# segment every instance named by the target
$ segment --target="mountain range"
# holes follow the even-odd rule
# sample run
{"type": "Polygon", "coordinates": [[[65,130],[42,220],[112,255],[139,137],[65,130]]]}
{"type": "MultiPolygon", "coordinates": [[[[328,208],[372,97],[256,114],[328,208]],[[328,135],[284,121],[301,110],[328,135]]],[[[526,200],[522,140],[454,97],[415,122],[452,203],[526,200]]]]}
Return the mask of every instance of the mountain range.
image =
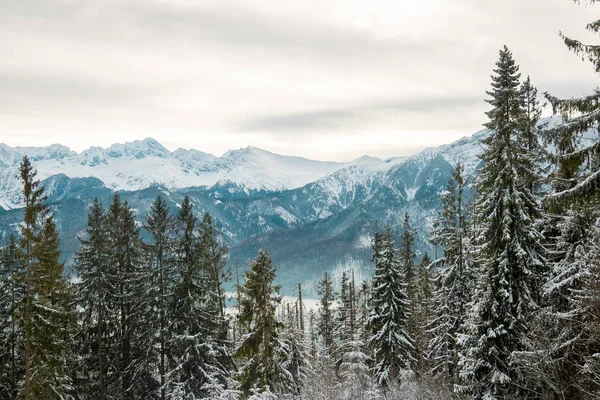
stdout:
{"type": "MultiPolygon", "coordinates": [[[[325,270],[337,275],[351,268],[360,281],[371,273],[371,235],[389,223],[399,238],[404,212],[408,213],[417,234],[416,246],[419,257],[425,252],[435,252],[428,240],[434,218],[441,205],[439,195],[458,161],[464,164],[466,177],[472,181],[480,164],[481,139],[491,132],[483,130],[448,145],[427,149],[415,155],[384,160],[366,156],[348,163],[325,162],[280,155],[253,147],[229,151],[220,157],[194,150],[181,149],[171,152],[154,139],[112,145],[108,148],[93,147],[78,154],[61,144],[38,148],[9,147],[0,143],[0,243],[17,230],[22,218],[18,166],[24,154],[29,156],[38,172],[61,231],[62,249],[67,265],[79,247],[78,237],[85,230],[87,209],[96,196],[108,205],[115,191],[134,208],[141,225],[157,195],[163,196],[174,214],[186,194],[190,197],[198,214],[208,211],[217,219],[230,250],[229,265],[234,273],[241,272],[261,247],[269,250],[277,267],[278,281],[290,290],[301,281],[309,295],[325,270]]],[[[552,118],[541,122],[555,125],[560,119],[552,118]]]]}

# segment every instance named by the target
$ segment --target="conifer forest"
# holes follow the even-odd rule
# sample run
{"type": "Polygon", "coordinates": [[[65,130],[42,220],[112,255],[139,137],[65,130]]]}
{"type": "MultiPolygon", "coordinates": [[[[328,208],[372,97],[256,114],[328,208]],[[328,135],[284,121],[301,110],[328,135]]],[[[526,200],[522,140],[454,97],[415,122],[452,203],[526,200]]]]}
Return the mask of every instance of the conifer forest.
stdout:
{"type": "MultiPolygon", "coordinates": [[[[396,230],[381,225],[370,235],[373,275],[359,281],[350,267],[339,278],[325,271],[316,287],[316,307],[307,306],[302,285],[284,290],[294,297],[280,295],[276,266],[267,247],[235,274],[217,217],[197,208],[187,196],[174,214],[160,196],[155,199],[149,215],[139,215],[116,191],[109,205],[97,200],[88,206],[87,225],[73,259],[66,262],[60,251],[61,233],[32,161],[25,155],[19,166],[20,194],[24,205],[18,233],[0,246],[0,400],[153,399],[159,400],[240,399],[366,400],[371,399],[510,399],[577,400],[600,398],[600,91],[591,87],[587,97],[561,99],[548,92],[538,94],[534,78],[521,69],[506,45],[499,52],[485,96],[489,111],[481,119],[492,133],[481,141],[480,167],[474,180],[467,179],[459,162],[439,196],[442,205],[428,238],[437,254],[417,254],[413,220],[407,212],[396,230]],[[539,124],[543,107],[549,106],[563,121],[553,127],[539,124]],[[592,130],[595,140],[581,139],[592,130]]],[[[560,34],[566,48],[564,57],[576,55],[600,74],[600,47],[560,34]]],[[[600,33],[599,19],[586,25],[589,32],[600,33]]]]}

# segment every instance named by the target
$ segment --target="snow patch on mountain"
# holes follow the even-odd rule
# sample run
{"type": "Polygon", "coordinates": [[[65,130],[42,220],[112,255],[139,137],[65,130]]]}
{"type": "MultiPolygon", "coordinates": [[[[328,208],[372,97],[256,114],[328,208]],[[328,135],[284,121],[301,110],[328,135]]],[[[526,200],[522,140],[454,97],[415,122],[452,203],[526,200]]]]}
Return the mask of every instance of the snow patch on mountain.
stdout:
{"type": "MultiPolygon", "coordinates": [[[[71,178],[96,177],[108,187],[115,190],[139,190],[152,186],[164,186],[170,189],[204,186],[228,187],[229,192],[281,191],[298,188],[351,164],[345,163],[315,161],[303,158],[280,155],[252,147],[230,151],[220,157],[194,150],[178,149],[172,153],[154,139],[149,138],[139,141],[113,145],[107,148],[92,147],[78,154],[61,145],[36,148],[22,147],[13,148],[0,143],[0,199],[3,208],[13,208],[21,206],[17,174],[20,161],[24,155],[29,156],[41,179],[62,173],[71,178]]],[[[367,163],[377,159],[364,158],[356,163],[367,163]]]]}

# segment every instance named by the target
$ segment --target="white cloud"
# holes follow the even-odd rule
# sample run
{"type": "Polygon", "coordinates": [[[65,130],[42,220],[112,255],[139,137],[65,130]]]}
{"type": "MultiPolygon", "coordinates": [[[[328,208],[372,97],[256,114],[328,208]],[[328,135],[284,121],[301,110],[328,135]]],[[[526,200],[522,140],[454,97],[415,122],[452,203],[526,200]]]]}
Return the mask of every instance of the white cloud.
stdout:
{"type": "Polygon", "coordinates": [[[600,7],[584,7],[567,0],[485,2],[478,0],[432,0],[425,2],[398,0],[314,0],[275,2],[259,0],[236,1],[156,0],[110,0],[99,2],[24,0],[0,0],[0,50],[4,56],[0,68],[0,142],[16,145],[41,145],[60,141],[76,150],[151,136],[172,148],[193,147],[216,154],[249,144],[270,150],[316,158],[346,160],[366,153],[381,157],[406,154],[428,145],[442,144],[477,130],[485,120],[485,95],[500,46],[507,44],[524,74],[529,74],[540,91],[568,97],[587,93],[598,84],[593,68],[568,51],[557,36],[559,30],[588,40],[592,37],[583,29],[600,7]]]}

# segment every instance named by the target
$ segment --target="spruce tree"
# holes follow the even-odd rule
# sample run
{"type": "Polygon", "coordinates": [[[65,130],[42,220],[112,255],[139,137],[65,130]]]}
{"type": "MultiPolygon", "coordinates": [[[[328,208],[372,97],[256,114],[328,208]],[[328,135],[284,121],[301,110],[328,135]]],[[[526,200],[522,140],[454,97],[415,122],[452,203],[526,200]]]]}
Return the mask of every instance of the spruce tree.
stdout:
{"type": "Polygon", "coordinates": [[[149,287],[152,283],[149,264],[144,252],[138,226],[136,222],[134,213],[127,202],[121,202],[119,194],[115,194],[107,213],[106,220],[109,264],[110,268],[108,272],[111,279],[111,288],[107,299],[113,312],[116,316],[115,324],[116,336],[116,368],[120,386],[119,390],[123,398],[151,398],[160,385],[153,376],[156,359],[155,348],[151,345],[154,341],[154,332],[151,318],[151,292],[149,287]]]}
{"type": "Polygon", "coordinates": [[[328,356],[332,354],[334,350],[334,331],[335,325],[333,304],[335,300],[336,296],[333,289],[333,282],[329,273],[325,272],[322,279],[317,283],[317,293],[320,297],[318,314],[317,331],[319,335],[322,339],[323,345],[328,356]]]}
{"type": "Polygon", "coordinates": [[[275,271],[270,254],[264,250],[260,250],[256,259],[252,261],[249,270],[245,272],[245,284],[240,288],[242,300],[239,318],[241,323],[245,325],[248,332],[236,352],[236,357],[240,360],[241,364],[238,377],[244,397],[248,398],[252,392],[263,393],[288,394],[294,391],[293,377],[282,365],[284,358],[280,334],[283,324],[276,319],[276,309],[281,300],[279,293],[280,286],[273,283],[275,276],[275,271]]]}
{"type": "Polygon", "coordinates": [[[520,87],[520,91],[522,102],[522,114],[519,123],[520,137],[523,142],[523,145],[527,150],[529,165],[530,176],[524,178],[528,181],[529,189],[534,195],[538,190],[542,172],[541,165],[544,160],[545,150],[542,146],[539,139],[541,131],[538,127],[538,122],[541,115],[541,107],[538,98],[538,92],[536,87],[532,84],[529,75],[520,87]]]}
{"type": "Polygon", "coordinates": [[[80,237],[81,247],[75,258],[74,269],[80,281],[76,286],[76,300],[79,307],[79,328],[77,335],[78,354],[81,362],[80,371],[81,380],[78,384],[80,395],[84,398],[95,398],[103,400],[119,391],[116,385],[117,377],[114,372],[117,368],[115,354],[116,341],[115,321],[117,316],[115,309],[110,305],[109,296],[114,283],[110,270],[108,241],[105,223],[105,211],[100,201],[96,198],[90,207],[87,217],[87,226],[84,236],[80,237]]]}
{"type": "MultiPolygon", "coordinates": [[[[414,249],[415,233],[410,223],[410,216],[405,212],[403,224],[403,233],[401,239],[399,250],[400,267],[403,273],[407,287],[407,293],[410,299],[413,303],[416,298],[417,286],[416,268],[414,263],[414,259],[416,256],[414,249]]],[[[410,305],[414,310],[414,303],[410,305]]]]}
{"type": "MultiPolygon", "coordinates": [[[[156,334],[155,340],[157,344],[159,360],[158,369],[160,380],[160,400],[166,400],[166,372],[167,344],[170,339],[170,304],[173,297],[174,268],[173,255],[173,221],[169,214],[167,206],[160,196],[154,202],[147,218],[145,228],[150,233],[151,242],[146,246],[150,254],[151,282],[152,282],[151,291],[150,307],[155,312],[156,334]]],[[[149,314],[148,318],[153,318],[149,314]]]]}
{"type": "Polygon", "coordinates": [[[470,235],[467,218],[467,207],[464,200],[464,195],[466,183],[463,177],[463,166],[458,163],[441,196],[442,204],[439,221],[439,235],[440,243],[443,247],[443,257],[435,263],[441,267],[435,285],[435,301],[436,317],[428,327],[432,336],[429,345],[429,350],[432,362],[432,370],[435,374],[444,372],[450,383],[455,383],[458,372],[457,367],[459,356],[459,340],[466,332],[465,322],[471,300],[474,283],[473,268],[470,253],[470,235]]]}
{"type": "MultiPolygon", "coordinates": [[[[417,267],[414,261],[416,254],[414,250],[415,232],[411,225],[409,214],[405,212],[403,224],[403,231],[398,252],[398,256],[400,264],[400,269],[405,281],[410,310],[408,322],[408,332],[411,338],[415,339],[419,333],[419,326],[417,306],[418,302],[417,296],[418,292],[418,278],[417,267]]],[[[417,353],[419,349],[415,346],[412,356],[416,361],[419,357],[417,353]]],[[[411,368],[416,372],[417,366],[412,364],[411,368]]]]}
{"type": "Polygon", "coordinates": [[[180,399],[216,397],[225,392],[230,385],[223,379],[233,367],[229,362],[222,362],[223,354],[227,354],[226,349],[217,344],[222,331],[215,332],[213,327],[221,325],[213,319],[220,316],[211,301],[212,308],[208,309],[207,292],[211,285],[206,266],[202,262],[201,253],[207,254],[200,244],[198,224],[190,199],[186,195],[176,219],[175,272],[174,295],[172,301],[171,339],[168,344],[169,352],[167,391],[177,393],[180,399]]]}
{"type": "Polygon", "coordinates": [[[522,353],[518,369],[531,382],[535,382],[548,397],[555,396],[573,399],[584,399],[593,393],[600,394],[600,380],[595,373],[590,373],[598,363],[593,360],[594,354],[600,353],[600,335],[595,322],[600,315],[594,305],[599,293],[596,280],[600,263],[597,250],[598,227],[594,225],[596,219],[590,211],[570,211],[560,221],[558,225],[559,234],[551,244],[549,255],[550,272],[548,281],[544,284],[544,295],[545,307],[536,322],[536,329],[527,336],[533,345],[533,349],[522,353]]]}
{"type": "MultiPolygon", "coordinates": [[[[561,114],[564,123],[545,131],[547,141],[554,145],[556,152],[551,158],[558,167],[553,175],[553,184],[555,191],[544,199],[545,206],[554,211],[564,211],[574,204],[587,203],[591,200],[598,202],[598,189],[600,182],[600,164],[599,160],[600,148],[600,140],[596,139],[591,144],[581,147],[582,134],[591,129],[597,129],[600,121],[600,90],[595,89],[593,94],[579,98],[560,99],[548,93],[544,95],[551,105],[555,114],[561,114]]],[[[591,62],[596,72],[600,72],[600,45],[584,43],[560,33],[561,37],[568,48],[582,58],[591,62]]],[[[586,28],[591,32],[598,34],[600,30],[600,19],[588,24],[586,28]]],[[[593,5],[596,0],[588,0],[593,5]]]]}
{"type": "Polygon", "coordinates": [[[305,385],[308,381],[308,377],[311,371],[308,359],[309,358],[303,338],[299,330],[295,310],[290,310],[290,305],[288,302],[288,306],[283,333],[282,348],[284,356],[282,365],[289,373],[292,379],[293,385],[292,392],[293,396],[301,396],[305,385]]]}
{"type": "Polygon", "coordinates": [[[492,90],[488,92],[492,109],[487,114],[491,121],[485,125],[493,133],[482,142],[488,147],[480,157],[485,163],[481,170],[477,184],[478,199],[476,204],[477,218],[480,225],[477,256],[479,281],[475,290],[473,314],[470,323],[471,343],[462,375],[471,382],[470,390],[475,398],[505,397],[511,395],[526,395],[519,392],[519,377],[511,367],[512,355],[526,346],[522,339],[528,331],[531,320],[538,306],[536,302],[539,285],[538,278],[544,264],[541,236],[533,225],[540,214],[540,210],[530,189],[527,177],[531,176],[529,157],[519,134],[519,121],[523,113],[519,85],[520,74],[509,50],[505,47],[500,52],[500,57],[492,79],[492,90]]]}
{"type": "Polygon", "coordinates": [[[403,377],[410,374],[411,368],[415,361],[413,356],[415,349],[414,341],[410,334],[408,325],[411,314],[410,300],[408,296],[405,272],[401,267],[394,246],[391,230],[388,225],[385,234],[374,235],[373,246],[375,265],[375,273],[373,277],[373,285],[372,302],[367,327],[371,333],[369,343],[374,352],[374,373],[377,384],[386,389],[393,387],[400,383],[403,377]]]}
{"type": "Polygon", "coordinates": [[[63,274],[64,265],[59,260],[60,256],[58,231],[52,214],[45,204],[46,197],[29,159],[25,155],[19,167],[20,177],[23,184],[23,197],[25,205],[24,222],[21,228],[21,252],[24,265],[24,294],[22,316],[19,320],[24,334],[25,360],[25,379],[18,396],[25,399],[42,398],[69,398],[70,376],[68,369],[69,339],[69,320],[71,316],[67,307],[67,284],[63,274]]]}
{"type": "MultiPolygon", "coordinates": [[[[599,310],[595,306],[599,291],[596,278],[598,273],[597,243],[598,187],[600,181],[599,142],[597,138],[590,144],[582,145],[582,137],[590,130],[596,132],[600,121],[600,92],[596,88],[592,94],[581,98],[560,99],[548,93],[544,94],[552,106],[554,113],[562,115],[563,123],[544,132],[546,141],[552,144],[555,150],[551,157],[555,170],[551,176],[554,192],[544,197],[544,205],[549,212],[546,233],[550,250],[550,269],[549,278],[544,287],[546,306],[541,316],[540,331],[534,341],[536,348],[530,361],[525,369],[539,381],[553,395],[577,399],[592,396],[597,397],[600,386],[598,375],[598,363],[593,360],[594,355],[600,352],[600,337],[595,322],[600,316],[599,310]]],[[[583,43],[560,33],[565,45],[583,59],[591,62],[596,72],[600,71],[600,45],[583,43]]],[[[588,24],[586,29],[598,35],[600,20],[588,24]]],[[[590,5],[597,2],[590,0],[590,5]]]]}
{"type": "Polygon", "coordinates": [[[11,235],[5,246],[0,249],[0,398],[7,399],[16,399],[19,379],[22,374],[22,333],[17,322],[17,308],[23,298],[23,286],[19,279],[23,274],[23,265],[20,258],[18,245],[15,236],[11,235]]]}
{"type": "Polygon", "coordinates": [[[36,261],[34,254],[35,245],[39,240],[41,226],[40,221],[47,212],[47,209],[43,202],[46,200],[43,187],[40,187],[40,182],[36,178],[37,173],[34,169],[28,157],[24,156],[19,168],[20,177],[23,184],[23,198],[25,205],[25,212],[23,224],[21,228],[21,235],[20,246],[22,250],[22,254],[24,266],[24,276],[22,277],[24,284],[24,296],[21,322],[24,335],[25,359],[25,377],[20,396],[26,400],[32,399],[31,386],[31,367],[32,337],[31,333],[32,325],[32,307],[34,295],[32,291],[32,276],[36,261]]]}
{"type": "Polygon", "coordinates": [[[430,269],[431,260],[427,252],[425,253],[418,267],[418,281],[415,312],[416,310],[416,323],[417,333],[414,338],[417,351],[417,370],[419,377],[423,377],[429,369],[429,364],[428,345],[430,333],[428,330],[433,316],[434,307],[433,298],[433,281],[432,272],[430,269]]]}
{"type": "Polygon", "coordinates": [[[31,326],[30,330],[31,348],[31,371],[30,392],[33,399],[69,399],[74,397],[71,388],[72,383],[70,370],[71,364],[70,356],[73,350],[71,340],[73,332],[75,315],[71,307],[72,301],[68,284],[66,279],[63,275],[64,264],[60,261],[59,238],[59,233],[52,214],[48,213],[42,222],[40,236],[36,242],[32,254],[37,261],[31,275],[31,292],[33,296],[31,304],[31,326]]]}
{"type": "Polygon", "coordinates": [[[216,222],[209,213],[205,213],[200,223],[197,244],[198,259],[204,279],[202,286],[203,297],[202,304],[202,312],[205,319],[204,324],[204,345],[208,350],[204,363],[204,369],[210,372],[211,392],[206,394],[212,397],[226,393],[233,387],[230,377],[230,373],[234,368],[233,360],[230,349],[231,344],[228,338],[228,330],[229,324],[225,314],[225,296],[223,286],[231,277],[231,271],[226,267],[228,250],[227,246],[223,244],[216,222]]]}

